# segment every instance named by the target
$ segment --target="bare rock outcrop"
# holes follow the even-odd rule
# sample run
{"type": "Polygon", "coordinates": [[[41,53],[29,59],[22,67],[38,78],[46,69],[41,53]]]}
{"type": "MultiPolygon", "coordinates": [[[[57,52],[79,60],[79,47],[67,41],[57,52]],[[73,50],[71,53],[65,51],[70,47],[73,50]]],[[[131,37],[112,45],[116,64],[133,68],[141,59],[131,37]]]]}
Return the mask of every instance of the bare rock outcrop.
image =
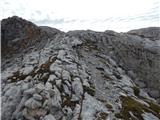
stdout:
{"type": "MultiPolygon", "coordinates": [[[[151,40],[150,38],[128,33],[117,33],[113,31],[97,32],[89,30],[85,31],[72,31],[65,33],[53,28],[45,27],[39,27],[27,21],[17,17],[7,19],[3,20],[3,23],[12,23],[13,29],[8,33],[2,33],[3,35],[2,41],[5,46],[8,46],[8,41],[13,42],[17,37],[22,43],[24,37],[29,37],[29,35],[22,26],[17,29],[22,29],[21,33],[14,35],[16,32],[15,26],[19,26],[19,22],[10,22],[14,19],[23,21],[25,25],[29,24],[34,28],[31,39],[40,41],[38,42],[34,42],[34,49],[23,48],[27,52],[19,51],[9,58],[2,54],[2,76],[1,80],[2,112],[2,120],[121,120],[160,120],[160,108],[159,104],[160,98],[159,88],[160,84],[159,80],[160,76],[159,43],[159,39],[151,40]],[[20,58],[23,53],[23,59],[20,58]]],[[[16,45],[12,44],[11,48],[17,46],[18,41],[15,41],[16,45]]],[[[2,28],[7,30],[7,24],[2,28]]]]}
{"type": "Polygon", "coordinates": [[[126,33],[130,34],[137,35],[144,38],[149,38],[151,40],[155,40],[153,41],[158,40],[159,40],[160,36],[160,28],[158,27],[148,27],[150,28],[145,28],[134,30],[132,30],[126,33]]]}

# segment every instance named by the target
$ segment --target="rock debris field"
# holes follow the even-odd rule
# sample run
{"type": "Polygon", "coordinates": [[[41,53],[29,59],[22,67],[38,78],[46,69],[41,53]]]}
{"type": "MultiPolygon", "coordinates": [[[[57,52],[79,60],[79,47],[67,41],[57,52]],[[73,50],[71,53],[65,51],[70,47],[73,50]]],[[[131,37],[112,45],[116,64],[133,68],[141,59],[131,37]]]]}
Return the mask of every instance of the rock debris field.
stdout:
{"type": "Polygon", "coordinates": [[[160,118],[160,28],[156,27],[145,28],[134,30],[124,33],[119,33],[109,30],[102,32],[97,32],[89,30],[80,30],[65,32],[45,26],[38,26],[28,21],[16,16],[1,20],[2,47],[1,84],[1,94],[2,98],[1,113],[2,120],[159,120],[160,118]]]}

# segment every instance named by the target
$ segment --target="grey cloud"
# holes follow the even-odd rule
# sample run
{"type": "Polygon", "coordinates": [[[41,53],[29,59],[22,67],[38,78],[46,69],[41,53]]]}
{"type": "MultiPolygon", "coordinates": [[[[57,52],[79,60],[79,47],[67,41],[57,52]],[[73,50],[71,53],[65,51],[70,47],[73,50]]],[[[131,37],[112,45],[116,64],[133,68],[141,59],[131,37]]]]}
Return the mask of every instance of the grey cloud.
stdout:
{"type": "Polygon", "coordinates": [[[132,16],[120,17],[113,17],[107,18],[102,22],[132,22],[135,21],[133,22],[138,21],[136,22],[145,21],[157,21],[157,23],[160,19],[159,16],[160,16],[158,12],[147,12],[149,13],[141,14],[136,16],[132,16]]]}
{"type": "Polygon", "coordinates": [[[65,20],[65,18],[55,19],[51,19],[48,17],[42,20],[38,20],[32,19],[30,20],[37,24],[42,25],[49,24],[53,24],[53,25],[67,23],[72,23],[78,21],[76,19],[70,20],[65,20]]]}
{"type": "Polygon", "coordinates": [[[38,10],[34,12],[38,13],[37,14],[41,15],[42,13],[38,10]]]}
{"type": "Polygon", "coordinates": [[[9,4],[6,0],[4,3],[5,5],[9,5],[9,4]]]}
{"type": "Polygon", "coordinates": [[[41,20],[33,20],[35,23],[40,24],[60,24],[64,23],[64,19],[53,19],[55,20],[49,19],[45,19],[41,20]]]}

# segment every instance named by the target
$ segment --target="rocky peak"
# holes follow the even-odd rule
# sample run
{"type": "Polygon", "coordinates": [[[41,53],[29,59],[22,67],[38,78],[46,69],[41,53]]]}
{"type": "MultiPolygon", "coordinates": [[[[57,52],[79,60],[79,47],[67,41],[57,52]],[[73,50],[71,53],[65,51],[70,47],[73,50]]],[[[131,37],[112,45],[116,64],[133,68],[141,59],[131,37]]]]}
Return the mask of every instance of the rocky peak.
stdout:
{"type": "Polygon", "coordinates": [[[11,17],[6,19],[4,19],[1,21],[2,27],[2,41],[4,41],[8,42],[8,41],[20,38],[21,39],[26,38],[30,38],[30,39],[35,37],[36,36],[40,34],[40,29],[34,24],[26,20],[16,16],[11,17]]]}
{"type": "Polygon", "coordinates": [[[6,19],[4,19],[1,21],[1,25],[2,45],[2,53],[3,57],[7,52],[7,54],[12,53],[16,53],[34,45],[38,40],[41,37],[45,35],[45,32],[41,30],[38,26],[33,23],[19,17],[15,16],[14,16],[6,19]]]}
{"type": "Polygon", "coordinates": [[[159,40],[160,36],[160,28],[158,27],[151,27],[147,28],[143,28],[129,31],[128,33],[131,34],[137,35],[143,37],[144,38],[148,38],[152,40],[159,40]]]}
{"type": "MultiPolygon", "coordinates": [[[[136,35],[128,33],[117,33],[113,31],[97,32],[89,30],[85,31],[71,31],[67,33],[62,32],[53,28],[45,27],[39,27],[35,27],[45,32],[41,37],[33,37],[32,41],[36,41],[34,47],[40,49],[26,49],[27,52],[20,51],[16,53],[16,56],[11,56],[8,58],[3,59],[2,64],[2,76],[1,80],[2,92],[2,119],[5,120],[160,120],[160,89],[160,82],[159,80],[160,76],[160,54],[159,50],[160,48],[158,38],[156,41],[136,35]],[[38,39],[41,43],[37,42],[38,39]]],[[[23,42],[24,33],[18,37],[23,42]]],[[[17,41],[15,46],[13,43],[11,47],[17,46],[17,41]]],[[[14,41],[14,38],[8,41],[14,41]]],[[[19,19],[23,21],[21,18],[14,18],[19,19]]],[[[14,28],[11,32],[16,30],[14,28]]],[[[38,36],[39,34],[34,35],[38,36]]]]}

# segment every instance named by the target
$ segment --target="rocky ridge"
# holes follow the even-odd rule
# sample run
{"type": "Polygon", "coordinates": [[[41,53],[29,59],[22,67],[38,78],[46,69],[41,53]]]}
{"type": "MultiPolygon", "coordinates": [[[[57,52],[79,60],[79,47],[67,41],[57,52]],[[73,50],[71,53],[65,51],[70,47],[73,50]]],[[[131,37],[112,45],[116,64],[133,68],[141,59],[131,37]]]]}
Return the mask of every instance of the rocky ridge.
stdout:
{"type": "MultiPolygon", "coordinates": [[[[36,36],[26,39],[28,40],[32,39],[34,44],[28,44],[24,50],[15,49],[15,52],[5,52],[9,49],[1,49],[6,54],[2,54],[2,73],[1,82],[2,88],[1,92],[2,100],[2,120],[121,120],[159,120],[160,118],[160,93],[160,39],[157,32],[160,28],[152,28],[150,37],[146,36],[146,30],[150,31],[149,28],[131,31],[127,33],[117,33],[113,31],[97,32],[89,30],[85,31],[72,31],[65,33],[53,28],[45,27],[39,27],[29,22],[18,17],[13,17],[2,21],[2,42],[6,46],[13,42],[18,43],[14,39],[19,39],[18,41],[21,45],[24,41],[21,36],[28,36],[25,30],[23,32],[22,28],[15,28],[16,24],[23,24],[27,28],[28,22],[34,29],[32,34],[36,36]],[[15,29],[20,30],[15,35],[15,29]],[[40,31],[40,33],[36,34],[36,30],[40,31]],[[6,24],[7,20],[10,24],[6,24]],[[7,31],[4,35],[4,30],[7,31]],[[8,28],[14,28],[13,30],[8,28]]],[[[9,47],[15,47],[19,48],[18,44],[13,44],[9,47]]]]}

